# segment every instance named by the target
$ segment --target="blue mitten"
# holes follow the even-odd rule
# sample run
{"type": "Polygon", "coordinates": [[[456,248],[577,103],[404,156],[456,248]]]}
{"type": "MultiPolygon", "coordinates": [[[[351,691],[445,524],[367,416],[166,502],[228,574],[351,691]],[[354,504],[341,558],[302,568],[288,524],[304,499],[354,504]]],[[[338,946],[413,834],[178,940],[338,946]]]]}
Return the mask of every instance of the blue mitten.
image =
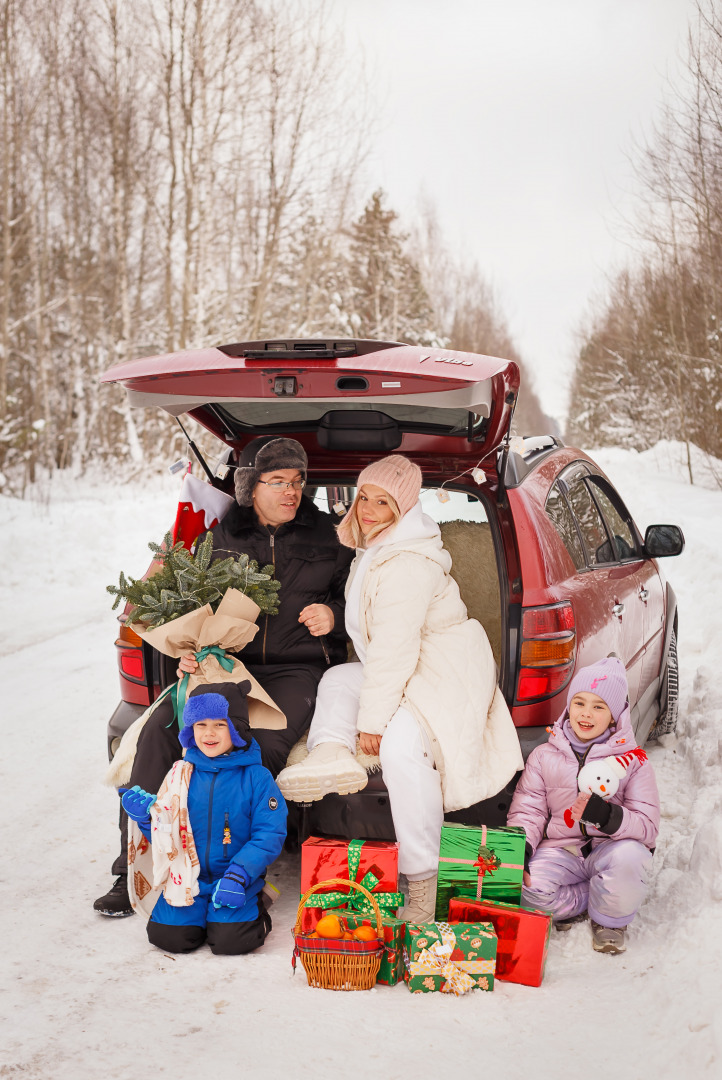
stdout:
{"type": "Polygon", "coordinates": [[[232,864],[221,879],[217,882],[211,896],[212,902],[215,908],[223,906],[234,908],[242,907],[245,902],[245,887],[249,882],[247,874],[238,864],[232,864]]]}
{"type": "Polygon", "coordinates": [[[119,789],[122,793],[122,805],[128,816],[140,825],[148,826],[151,820],[150,815],[150,808],[156,801],[156,795],[148,793],[137,785],[130,789],[119,789]]]}

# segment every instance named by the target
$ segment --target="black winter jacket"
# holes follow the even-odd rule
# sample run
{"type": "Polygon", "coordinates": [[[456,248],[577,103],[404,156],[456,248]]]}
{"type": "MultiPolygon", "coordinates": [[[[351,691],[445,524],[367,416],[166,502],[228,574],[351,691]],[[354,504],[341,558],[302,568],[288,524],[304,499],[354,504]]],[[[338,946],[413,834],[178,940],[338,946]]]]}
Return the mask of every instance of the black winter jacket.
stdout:
{"type": "Polygon", "coordinates": [[[354,552],[339,543],[331,517],[320,510],[304,495],[292,521],[272,529],[260,523],[253,509],[233,505],[221,523],[213,528],[214,543],[213,560],[243,553],[258,561],[259,567],[274,563],[276,578],[281,582],[279,614],[270,616],[259,615],[257,636],[239,654],[244,664],[311,664],[324,666],[344,662],[348,656],[344,620],[344,589],[354,552]],[[326,604],[334,612],[333,632],[325,637],[314,637],[298,619],[301,609],[312,603],[326,604]]]}

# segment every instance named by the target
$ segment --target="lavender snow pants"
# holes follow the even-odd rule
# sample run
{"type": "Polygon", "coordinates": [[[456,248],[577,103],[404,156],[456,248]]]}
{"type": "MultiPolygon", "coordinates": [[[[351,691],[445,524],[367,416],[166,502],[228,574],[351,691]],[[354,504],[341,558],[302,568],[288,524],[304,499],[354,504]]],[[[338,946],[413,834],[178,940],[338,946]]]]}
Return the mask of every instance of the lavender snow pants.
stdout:
{"type": "Polygon", "coordinates": [[[646,892],[648,875],[651,867],[652,853],[640,842],[632,839],[610,840],[599,843],[586,858],[574,854],[563,848],[542,842],[530,861],[531,886],[522,888],[523,902],[551,912],[555,921],[562,921],[587,911],[593,920],[603,926],[613,928],[623,927],[630,923],[640,906],[646,892]]]}

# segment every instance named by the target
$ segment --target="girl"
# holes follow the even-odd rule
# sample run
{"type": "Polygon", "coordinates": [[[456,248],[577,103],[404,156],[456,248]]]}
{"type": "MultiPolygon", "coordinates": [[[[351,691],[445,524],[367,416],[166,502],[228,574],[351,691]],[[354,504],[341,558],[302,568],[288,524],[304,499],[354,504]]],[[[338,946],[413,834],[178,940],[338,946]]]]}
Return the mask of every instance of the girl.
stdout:
{"type": "Polygon", "coordinates": [[[524,827],[527,837],[527,856],[531,855],[522,896],[526,903],[552,911],[557,928],[567,930],[570,922],[588,911],[592,922],[592,946],[597,951],[616,954],[625,951],[625,930],[643,899],[659,825],[660,805],[654,773],[645,753],[637,747],[631,727],[626,675],[623,663],[618,658],[606,658],[577,672],[570,685],[566,709],[551,731],[549,741],[532,751],[512,800],[507,824],[524,827]]]}
{"type": "Polygon", "coordinates": [[[281,771],[277,782],[287,800],[315,801],[331,791],[345,794],[362,789],[367,781],[366,771],[355,759],[357,735],[361,752],[380,756],[399,848],[399,868],[409,882],[409,902],[403,916],[409,922],[427,922],[434,917],[440,831],[444,812],[464,808],[496,794],[523,765],[518,740],[508,709],[496,685],[495,663],[485,632],[477,621],[469,619],[456,583],[450,575],[451,557],[442,545],[438,525],[424,514],[419,500],[422,476],[419,467],[401,455],[391,455],[365,468],[359,476],[357,497],[337,530],[341,544],[358,549],[346,588],[346,628],[360,662],[337,665],[322,676],[308,740],[309,754],[304,762],[281,771]]]}

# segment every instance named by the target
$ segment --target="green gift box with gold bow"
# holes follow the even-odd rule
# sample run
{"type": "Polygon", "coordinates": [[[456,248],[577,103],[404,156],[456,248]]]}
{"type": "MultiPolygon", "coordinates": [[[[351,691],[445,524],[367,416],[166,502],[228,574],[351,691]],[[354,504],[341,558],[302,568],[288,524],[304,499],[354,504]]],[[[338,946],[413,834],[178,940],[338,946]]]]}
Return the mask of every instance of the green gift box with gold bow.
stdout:
{"type": "Polygon", "coordinates": [[[451,897],[467,897],[516,904],[520,902],[523,874],[526,837],[523,829],[512,827],[496,828],[476,827],[445,823],[441,831],[436,912],[436,920],[448,918],[451,897]]]}
{"type": "Polygon", "coordinates": [[[418,993],[440,991],[458,996],[475,989],[493,991],[496,960],[497,936],[491,923],[459,923],[454,925],[444,922],[421,924],[407,924],[404,948],[404,978],[411,992],[418,993]]]}
{"type": "MultiPolygon", "coordinates": [[[[335,878],[348,879],[362,885],[372,893],[383,915],[395,915],[404,902],[403,894],[398,891],[398,844],[394,842],[352,840],[348,842],[318,837],[309,837],[301,847],[301,895],[320,882],[335,878]]],[[[335,910],[344,915],[350,912],[369,917],[374,915],[371,904],[361,893],[350,888],[314,893],[306,903],[306,909],[303,913],[301,930],[305,933],[313,930],[324,911],[335,910]]]]}
{"type": "MultiPolygon", "coordinates": [[[[384,952],[376,982],[380,984],[393,986],[404,978],[403,951],[406,925],[404,921],[392,915],[382,914],[384,952]]],[[[375,929],[375,918],[351,912],[347,912],[342,919],[351,931],[361,925],[365,924],[375,929]]]]}

